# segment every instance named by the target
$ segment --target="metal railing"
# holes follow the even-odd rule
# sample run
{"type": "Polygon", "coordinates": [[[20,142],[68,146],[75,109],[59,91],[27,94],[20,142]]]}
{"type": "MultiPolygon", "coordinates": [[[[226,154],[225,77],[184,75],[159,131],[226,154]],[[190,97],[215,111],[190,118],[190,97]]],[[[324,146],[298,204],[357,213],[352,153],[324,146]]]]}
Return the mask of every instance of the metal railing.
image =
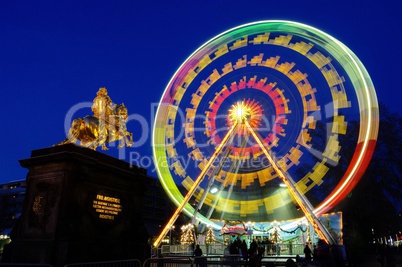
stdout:
{"type": "Polygon", "coordinates": [[[65,267],[140,267],[142,266],[141,262],[137,259],[131,259],[129,260],[109,261],[98,262],[94,262],[76,263],[66,264],[65,267]]]}
{"type": "MultiPolygon", "coordinates": [[[[126,260],[112,261],[96,262],[90,262],[67,264],[63,267],[224,267],[222,266],[241,267],[246,266],[251,264],[250,258],[249,260],[244,259],[242,255],[214,255],[210,256],[190,257],[162,257],[146,259],[142,264],[138,259],[126,260]]],[[[273,266],[285,266],[285,262],[288,257],[284,256],[275,256],[271,257],[266,257],[262,258],[262,267],[269,263],[273,264],[273,266]]],[[[12,263],[0,263],[0,267],[54,267],[49,264],[12,263]]]]}
{"type": "Polygon", "coordinates": [[[213,256],[187,257],[166,257],[152,258],[148,259],[143,263],[142,267],[221,267],[228,266],[233,267],[256,266],[285,266],[288,259],[291,258],[295,260],[295,257],[289,256],[281,256],[265,257],[257,259],[253,263],[252,259],[246,259],[241,255],[217,255],[213,256]]]}
{"type": "Polygon", "coordinates": [[[145,267],[184,267],[182,266],[192,267],[194,263],[193,258],[187,257],[161,257],[159,258],[150,258],[145,260],[142,266],[145,267]]]}
{"type": "MultiPolygon", "coordinates": [[[[180,255],[193,256],[193,251],[194,249],[192,245],[162,245],[158,252],[154,252],[153,254],[154,256],[161,255],[180,255]]],[[[217,244],[213,245],[200,245],[200,247],[204,253],[204,254],[209,255],[222,255],[227,254],[227,251],[226,251],[228,247],[222,244],[217,244]]]]}
{"type": "Polygon", "coordinates": [[[0,263],[0,267],[53,267],[52,265],[48,264],[44,264],[30,263],[0,263]]]}
{"type": "MultiPolygon", "coordinates": [[[[259,244],[259,247],[264,249],[264,256],[293,255],[291,256],[300,255],[304,255],[304,244],[259,244]]],[[[193,254],[193,245],[164,245],[157,250],[152,253],[153,257],[160,255],[167,256],[171,255],[192,256],[193,254]]],[[[221,244],[217,244],[213,245],[199,245],[205,255],[228,255],[228,246],[221,244]]]]}
{"type": "MultiPolygon", "coordinates": [[[[235,266],[243,266],[247,263],[241,254],[237,255],[229,255],[228,247],[222,244],[214,245],[200,245],[205,256],[199,257],[193,257],[193,246],[189,245],[171,245],[163,246],[158,249],[152,249],[151,258],[147,259],[142,263],[137,259],[112,261],[95,262],[73,263],[67,264],[63,267],[182,267],[187,266],[191,267],[235,266]]],[[[261,257],[263,262],[269,262],[273,263],[277,266],[284,266],[283,263],[289,258],[295,258],[296,255],[304,255],[303,251],[304,247],[302,244],[259,244],[259,246],[264,248],[264,253],[261,257]]],[[[0,263],[0,267],[53,267],[52,265],[46,264],[12,263],[0,263]]]]}
{"type": "Polygon", "coordinates": [[[265,244],[267,245],[262,245],[260,246],[264,247],[265,252],[265,256],[282,255],[304,255],[304,245],[300,244],[265,244]]]}

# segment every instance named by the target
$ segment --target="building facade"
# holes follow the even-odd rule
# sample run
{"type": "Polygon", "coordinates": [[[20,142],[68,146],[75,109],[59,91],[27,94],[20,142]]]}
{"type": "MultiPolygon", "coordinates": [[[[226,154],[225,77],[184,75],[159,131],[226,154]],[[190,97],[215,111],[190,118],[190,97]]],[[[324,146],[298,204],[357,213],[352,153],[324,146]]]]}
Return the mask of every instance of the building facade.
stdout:
{"type": "Polygon", "coordinates": [[[26,185],[26,179],[9,182],[4,184],[0,184],[0,235],[5,235],[9,236],[12,228],[15,224],[16,220],[20,217],[22,211],[23,203],[25,199],[26,185]]]}

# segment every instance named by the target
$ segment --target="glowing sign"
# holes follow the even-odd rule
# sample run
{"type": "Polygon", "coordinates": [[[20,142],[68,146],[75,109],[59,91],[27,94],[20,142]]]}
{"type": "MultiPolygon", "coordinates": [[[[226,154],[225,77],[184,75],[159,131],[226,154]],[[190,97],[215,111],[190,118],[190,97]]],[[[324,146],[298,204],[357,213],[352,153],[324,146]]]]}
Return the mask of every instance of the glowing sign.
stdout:
{"type": "Polygon", "coordinates": [[[117,215],[122,211],[122,205],[120,204],[120,200],[119,198],[111,197],[103,195],[97,194],[95,200],[93,200],[93,206],[92,206],[95,210],[96,213],[99,214],[99,218],[102,219],[110,220],[114,220],[117,215]]]}

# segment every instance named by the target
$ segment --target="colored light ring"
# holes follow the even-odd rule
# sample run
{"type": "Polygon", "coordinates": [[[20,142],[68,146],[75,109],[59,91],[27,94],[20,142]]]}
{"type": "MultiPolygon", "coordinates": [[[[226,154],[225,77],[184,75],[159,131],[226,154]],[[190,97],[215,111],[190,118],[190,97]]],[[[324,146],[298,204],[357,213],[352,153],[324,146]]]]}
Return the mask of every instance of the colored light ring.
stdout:
{"type": "MultiPolygon", "coordinates": [[[[239,82],[232,82],[229,87],[225,86],[217,93],[215,98],[210,103],[209,109],[206,113],[206,123],[205,121],[206,128],[205,132],[207,136],[211,138],[210,142],[218,145],[221,141],[221,137],[216,134],[217,130],[215,121],[219,108],[224,101],[233,94],[245,89],[249,90],[252,89],[260,91],[267,95],[265,96],[271,99],[274,105],[275,113],[274,125],[272,127],[273,131],[266,136],[263,141],[266,147],[270,148],[278,144],[280,136],[285,134],[283,124],[286,124],[286,120],[283,116],[290,112],[287,102],[290,100],[285,96],[282,90],[278,88],[274,84],[266,82],[267,78],[256,80],[256,76],[249,79],[242,78],[239,82]]],[[[257,157],[263,154],[262,151],[256,143],[254,146],[249,146],[245,147],[241,154],[245,157],[254,156],[252,157],[257,157]]],[[[255,116],[264,116],[261,106],[255,103],[257,110],[255,116]]],[[[232,147],[232,154],[236,155],[240,155],[240,147],[232,147]]],[[[251,121],[251,126],[254,128],[258,128],[259,122],[251,121]]],[[[247,102],[251,100],[244,100],[247,102]]]]}
{"type": "MultiPolygon", "coordinates": [[[[174,75],[168,85],[161,100],[156,117],[153,135],[153,145],[155,161],[159,177],[164,188],[176,205],[180,204],[183,198],[171,174],[171,169],[176,171],[181,169],[168,164],[168,160],[177,156],[174,146],[173,126],[169,125],[169,121],[174,121],[178,111],[177,107],[186,89],[186,85],[190,84],[196,75],[211,62],[211,57],[205,55],[213,55],[217,57],[224,54],[227,47],[221,45],[236,40],[233,46],[242,46],[247,40],[242,38],[248,35],[265,32],[285,32],[291,35],[301,36],[324,48],[332,58],[341,63],[355,90],[358,101],[360,117],[360,130],[357,147],[351,163],[341,181],[330,196],[325,199],[316,209],[316,213],[323,213],[330,209],[346,196],[358,181],[368,165],[375,146],[378,130],[378,106],[373,84],[365,68],[355,55],[345,46],[340,42],[332,37],[312,27],[298,23],[287,21],[263,21],[244,25],[225,32],[209,41],[192,54],[183,64],[174,75]]],[[[308,45],[301,46],[299,42],[292,47],[296,51],[306,55],[309,49],[308,45]]],[[[342,100],[342,84],[338,83],[338,91],[333,90],[333,97],[342,100]]],[[[317,58],[314,63],[321,68],[330,66],[323,58],[317,58]]],[[[187,205],[183,211],[190,217],[194,210],[191,205],[187,205]]],[[[280,45],[288,46],[290,41],[283,40],[273,40],[280,45]]],[[[211,224],[210,220],[200,216],[201,221],[211,224]]],[[[259,41],[263,42],[269,40],[262,34],[259,41]]],[[[196,110],[186,114],[196,115],[196,110]]],[[[332,77],[337,75],[328,75],[328,79],[332,77]]]]}

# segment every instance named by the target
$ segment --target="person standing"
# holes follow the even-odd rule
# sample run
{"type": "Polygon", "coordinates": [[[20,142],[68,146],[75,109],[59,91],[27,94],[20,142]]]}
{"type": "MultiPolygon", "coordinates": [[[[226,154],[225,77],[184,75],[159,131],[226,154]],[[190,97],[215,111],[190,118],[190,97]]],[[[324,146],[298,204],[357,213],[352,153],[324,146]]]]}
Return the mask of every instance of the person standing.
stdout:
{"type": "Polygon", "coordinates": [[[244,239],[241,244],[241,251],[243,258],[243,259],[247,261],[248,257],[248,248],[246,243],[244,239]]]}
{"type": "Polygon", "coordinates": [[[305,256],[305,260],[306,264],[309,264],[311,261],[312,256],[312,252],[309,246],[307,245],[309,244],[306,244],[303,253],[304,251],[305,256]]]}
{"type": "Polygon", "coordinates": [[[204,263],[203,265],[203,259],[201,258],[203,255],[202,249],[201,249],[199,244],[197,244],[195,249],[194,252],[194,258],[195,256],[194,262],[196,266],[197,267],[203,267],[204,263]]]}

